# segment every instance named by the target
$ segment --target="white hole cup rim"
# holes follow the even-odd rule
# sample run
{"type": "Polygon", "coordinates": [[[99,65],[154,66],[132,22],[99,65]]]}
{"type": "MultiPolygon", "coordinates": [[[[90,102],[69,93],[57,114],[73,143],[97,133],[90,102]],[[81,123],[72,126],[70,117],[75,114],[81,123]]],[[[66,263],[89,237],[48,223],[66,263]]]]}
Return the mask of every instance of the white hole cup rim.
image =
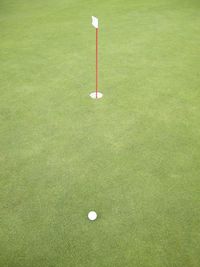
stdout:
{"type": "Polygon", "coordinates": [[[103,94],[101,92],[97,92],[96,94],[96,92],[92,92],[90,95],[91,98],[94,99],[99,99],[103,97],[103,94]]]}

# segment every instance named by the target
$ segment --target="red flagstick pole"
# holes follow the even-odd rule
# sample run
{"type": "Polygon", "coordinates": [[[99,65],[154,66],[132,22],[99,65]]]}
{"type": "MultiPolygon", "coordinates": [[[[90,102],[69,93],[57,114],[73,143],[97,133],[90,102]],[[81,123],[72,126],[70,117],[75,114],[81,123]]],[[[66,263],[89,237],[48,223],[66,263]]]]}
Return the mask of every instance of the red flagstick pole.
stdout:
{"type": "Polygon", "coordinates": [[[98,98],[98,28],[96,28],[96,98],[98,98]]]}

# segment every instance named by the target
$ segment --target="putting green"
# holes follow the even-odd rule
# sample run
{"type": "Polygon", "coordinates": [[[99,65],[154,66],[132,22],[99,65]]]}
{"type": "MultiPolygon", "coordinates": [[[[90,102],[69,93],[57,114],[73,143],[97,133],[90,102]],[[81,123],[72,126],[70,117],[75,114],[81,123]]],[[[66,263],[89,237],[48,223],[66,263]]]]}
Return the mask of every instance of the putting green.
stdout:
{"type": "Polygon", "coordinates": [[[1,0],[0,5],[0,195],[0,267],[172,267],[200,267],[200,262],[200,108],[200,2],[196,0],[73,0],[50,0],[46,1],[34,0],[1,0]],[[99,17],[99,89],[103,94],[103,98],[96,101],[90,98],[89,94],[95,91],[95,30],[91,24],[91,15],[99,17]],[[89,210],[95,210],[99,216],[96,221],[90,222],[87,217],[89,210]]]}

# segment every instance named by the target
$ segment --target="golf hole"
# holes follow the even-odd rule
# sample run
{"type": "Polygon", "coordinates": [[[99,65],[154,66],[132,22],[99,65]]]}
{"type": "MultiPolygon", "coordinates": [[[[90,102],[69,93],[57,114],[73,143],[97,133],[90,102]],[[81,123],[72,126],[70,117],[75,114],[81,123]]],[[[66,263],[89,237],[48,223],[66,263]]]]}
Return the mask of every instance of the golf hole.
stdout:
{"type": "Polygon", "coordinates": [[[90,95],[91,98],[94,99],[99,99],[103,97],[103,94],[99,92],[95,93],[97,92],[92,92],[90,95]]]}

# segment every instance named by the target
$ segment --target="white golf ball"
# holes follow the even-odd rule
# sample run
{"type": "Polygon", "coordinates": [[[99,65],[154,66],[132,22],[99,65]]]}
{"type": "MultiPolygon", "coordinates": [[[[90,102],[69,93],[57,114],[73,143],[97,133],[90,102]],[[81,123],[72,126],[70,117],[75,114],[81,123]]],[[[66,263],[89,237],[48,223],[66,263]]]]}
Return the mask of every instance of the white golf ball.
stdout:
{"type": "Polygon", "coordinates": [[[88,214],[88,219],[92,221],[96,220],[97,216],[97,213],[94,211],[90,211],[88,214]]]}

